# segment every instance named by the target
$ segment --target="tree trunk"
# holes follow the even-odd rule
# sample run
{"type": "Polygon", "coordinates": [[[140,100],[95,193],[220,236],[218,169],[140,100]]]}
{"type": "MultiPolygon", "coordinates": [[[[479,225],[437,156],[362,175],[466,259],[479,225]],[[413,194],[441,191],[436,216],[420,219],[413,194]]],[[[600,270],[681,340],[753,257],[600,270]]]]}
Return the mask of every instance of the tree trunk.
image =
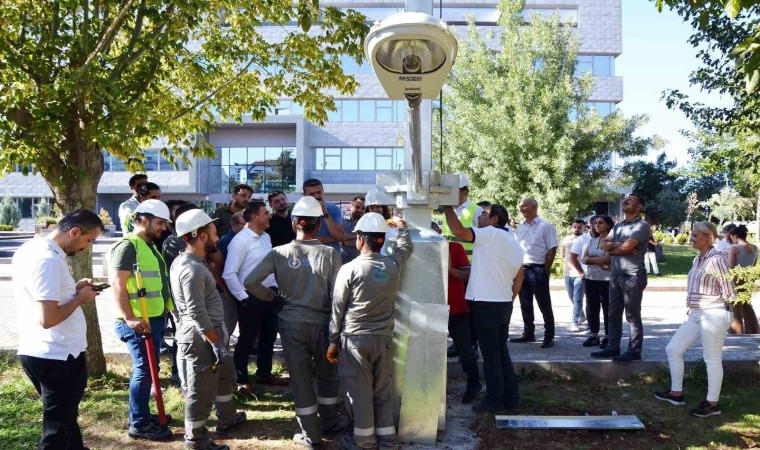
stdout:
{"type": "Polygon", "coordinates": [[[755,237],[756,242],[760,242],[760,188],[757,193],[756,214],[756,232],[755,237]]]}
{"type": "MultiPolygon", "coordinates": [[[[47,167],[41,167],[40,171],[50,187],[63,214],[67,214],[80,208],[95,209],[98,184],[103,172],[103,157],[97,144],[84,145],[79,138],[78,130],[75,130],[62,146],[63,164],[51,164],[47,167]],[[79,145],[71,145],[72,141],[79,145]]],[[[92,302],[82,307],[86,319],[87,329],[87,367],[89,375],[95,377],[105,374],[106,366],[97,312],[96,302],[92,302]]],[[[92,277],[92,248],[67,258],[70,271],[75,280],[92,277]]]]}

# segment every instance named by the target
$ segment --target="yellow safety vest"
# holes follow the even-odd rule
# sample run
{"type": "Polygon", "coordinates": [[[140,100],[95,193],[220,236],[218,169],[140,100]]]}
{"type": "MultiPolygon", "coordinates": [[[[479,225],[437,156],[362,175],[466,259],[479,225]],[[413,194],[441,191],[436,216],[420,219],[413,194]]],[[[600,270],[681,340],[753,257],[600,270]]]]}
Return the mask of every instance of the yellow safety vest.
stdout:
{"type": "MultiPolygon", "coordinates": [[[[142,275],[142,280],[148,307],[148,317],[158,317],[163,315],[165,308],[170,311],[174,310],[174,306],[171,297],[167,299],[163,299],[163,282],[160,265],[158,259],[159,257],[163,262],[163,257],[159,253],[154,253],[143,239],[136,235],[129,234],[123,238],[130,242],[135,247],[138,266],[142,275]]],[[[131,276],[127,279],[126,286],[131,308],[135,317],[142,317],[139,299],[139,290],[137,284],[136,277],[131,276]]],[[[168,272],[165,277],[168,279],[168,272]]],[[[164,267],[166,267],[165,260],[164,267]]]]}
{"type": "MultiPolygon", "coordinates": [[[[475,213],[479,205],[471,203],[464,210],[461,217],[459,218],[463,227],[468,228],[473,228],[475,225],[475,213]]],[[[453,235],[444,217],[442,229],[442,235],[450,241],[461,242],[466,251],[469,259],[471,258],[473,247],[473,243],[469,242],[465,242],[453,235]]]]}

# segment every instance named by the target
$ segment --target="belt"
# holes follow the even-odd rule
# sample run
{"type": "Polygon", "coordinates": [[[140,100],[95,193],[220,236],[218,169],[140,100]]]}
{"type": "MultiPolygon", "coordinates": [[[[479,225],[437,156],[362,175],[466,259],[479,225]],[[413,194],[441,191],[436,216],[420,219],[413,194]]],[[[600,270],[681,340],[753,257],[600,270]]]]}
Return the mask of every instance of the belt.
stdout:
{"type": "Polygon", "coordinates": [[[527,268],[542,267],[543,269],[544,265],[544,264],[530,263],[532,264],[523,264],[523,268],[527,268]]]}

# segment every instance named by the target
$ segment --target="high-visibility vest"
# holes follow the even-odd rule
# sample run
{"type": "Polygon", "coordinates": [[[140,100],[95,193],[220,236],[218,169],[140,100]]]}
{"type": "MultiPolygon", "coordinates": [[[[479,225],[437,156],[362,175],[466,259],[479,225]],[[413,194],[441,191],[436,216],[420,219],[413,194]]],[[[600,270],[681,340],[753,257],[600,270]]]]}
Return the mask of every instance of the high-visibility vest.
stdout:
{"type": "MultiPolygon", "coordinates": [[[[460,218],[459,218],[463,227],[468,228],[474,228],[476,219],[475,214],[478,207],[477,204],[470,203],[464,210],[460,218]]],[[[450,241],[460,242],[465,249],[469,258],[471,258],[473,247],[473,243],[469,242],[465,242],[453,235],[444,217],[442,229],[442,235],[450,241]]]]}
{"type": "MultiPolygon", "coordinates": [[[[163,257],[158,253],[154,253],[145,241],[137,235],[129,234],[122,239],[129,241],[134,247],[136,251],[136,260],[142,276],[142,282],[148,307],[148,317],[158,317],[163,315],[165,308],[170,311],[174,310],[174,306],[171,297],[167,299],[163,299],[163,280],[161,272],[161,266],[158,259],[159,257],[163,262],[163,257]]],[[[139,299],[139,290],[137,284],[136,277],[133,275],[127,279],[126,286],[131,308],[135,317],[142,317],[139,299]]],[[[166,277],[168,280],[168,273],[166,277]]]]}

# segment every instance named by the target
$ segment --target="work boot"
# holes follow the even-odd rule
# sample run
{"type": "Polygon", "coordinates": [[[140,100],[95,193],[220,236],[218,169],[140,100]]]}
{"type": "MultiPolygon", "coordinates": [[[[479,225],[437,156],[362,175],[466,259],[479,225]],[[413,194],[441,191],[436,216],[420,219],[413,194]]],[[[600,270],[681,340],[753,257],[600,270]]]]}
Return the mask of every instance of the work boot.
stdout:
{"type": "Polygon", "coordinates": [[[467,404],[472,402],[478,395],[482,390],[482,385],[478,385],[473,387],[468,387],[465,392],[461,400],[463,404],[467,404]]]}
{"type": "Polygon", "coordinates": [[[138,427],[130,427],[128,434],[130,438],[137,439],[142,439],[156,441],[161,441],[169,439],[172,437],[172,432],[166,427],[161,427],[151,422],[150,422],[138,427]]]}
{"type": "Polygon", "coordinates": [[[532,334],[523,333],[520,337],[516,338],[511,338],[509,342],[518,343],[535,342],[536,340],[534,335],[532,334]]]}
{"type": "Polygon", "coordinates": [[[314,443],[306,437],[301,433],[298,433],[293,436],[293,442],[294,444],[308,449],[321,448],[321,442],[314,443]]]}

